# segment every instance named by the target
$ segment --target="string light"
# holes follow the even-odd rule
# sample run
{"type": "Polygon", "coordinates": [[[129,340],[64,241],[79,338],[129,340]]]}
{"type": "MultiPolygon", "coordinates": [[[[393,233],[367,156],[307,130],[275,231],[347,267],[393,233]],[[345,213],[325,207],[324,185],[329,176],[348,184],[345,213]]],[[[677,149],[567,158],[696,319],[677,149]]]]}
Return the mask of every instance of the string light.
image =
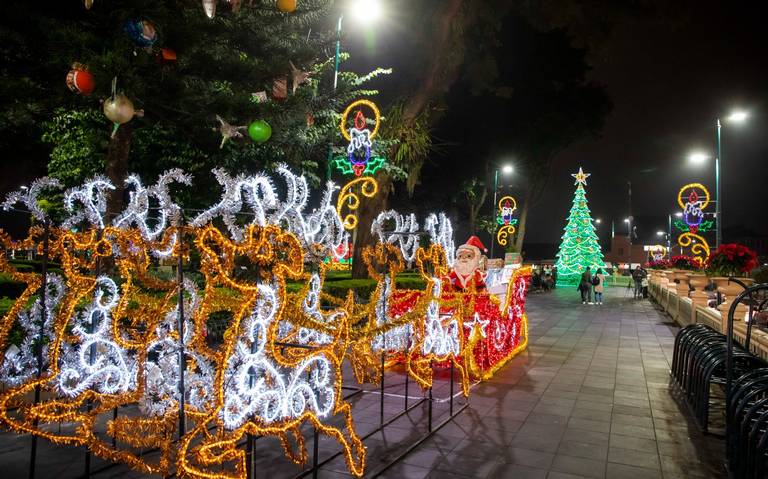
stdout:
{"type": "Polygon", "coordinates": [[[420,237],[418,233],[419,225],[414,214],[412,213],[406,216],[400,214],[394,210],[389,210],[380,213],[374,220],[371,227],[371,232],[378,237],[379,242],[397,244],[404,259],[409,266],[413,263],[419,244],[420,237]],[[390,223],[394,223],[394,228],[390,230],[384,228],[390,223]]]}
{"type": "Polygon", "coordinates": [[[368,198],[372,198],[378,193],[378,183],[373,178],[367,177],[361,177],[350,181],[342,187],[337,200],[336,207],[337,214],[341,217],[345,207],[351,212],[343,217],[343,225],[346,230],[354,230],[358,222],[358,218],[355,213],[360,205],[360,196],[355,192],[355,188],[359,185],[361,195],[368,198]]]}

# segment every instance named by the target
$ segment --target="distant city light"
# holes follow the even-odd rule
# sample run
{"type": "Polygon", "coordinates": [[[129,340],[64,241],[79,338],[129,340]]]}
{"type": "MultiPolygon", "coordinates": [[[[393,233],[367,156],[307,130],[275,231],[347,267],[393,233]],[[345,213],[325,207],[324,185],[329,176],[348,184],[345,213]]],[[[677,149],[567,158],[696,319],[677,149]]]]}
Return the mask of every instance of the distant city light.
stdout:
{"type": "Polygon", "coordinates": [[[602,220],[599,218],[598,218],[594,220],[596,222],[594,223],[601,224],[602,220]]]}
{"type": "Polygon", "coordinates": [[[676,212],[675,215],[677,217],[682,217],[683,215],[683,213],[681,212],[676,212]]]}
{"type": "Polygon", "coordinates": [[[629,223],[630,221],[630,219],[629,218],[626,218],[623,220],[625,223],[629,223]]]}
{"type": "Polygon", "coordinates": [[[656,232],[657,236],[662,236],[666,234],[666,233],[662,231],[658,231],[656,232]]]}

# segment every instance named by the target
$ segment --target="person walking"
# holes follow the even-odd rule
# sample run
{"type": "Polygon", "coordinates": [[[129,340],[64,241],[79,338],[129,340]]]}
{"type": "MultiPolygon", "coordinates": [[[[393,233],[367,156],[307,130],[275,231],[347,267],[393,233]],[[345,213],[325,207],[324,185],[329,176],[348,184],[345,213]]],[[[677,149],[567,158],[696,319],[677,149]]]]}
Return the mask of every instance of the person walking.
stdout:
{"type": "Polygon", "coordinates": [[[592,280],[592,284],[594,285],[594,290],[595,302],[598,306],[603,304],[603,297],[605,280],[606,276],[603,272],[602,268],[598,268],[592,280]]]}
{"type": "Polygon", "coordinates": [[[582,273],[580,282],[578,288],[581,294],[582,304],[593,304],[591,296],[592,281],[592,277],[590,267],[587,267],[583,273],[582,273]]]}
{"type": "Polygon", "coordinates": [[[632,273],[632,278],[634,282],[634,299],[643,299],[643,291],[642,286],[643,280],[647,275],[646,271],[638,265],[632,273]]]}

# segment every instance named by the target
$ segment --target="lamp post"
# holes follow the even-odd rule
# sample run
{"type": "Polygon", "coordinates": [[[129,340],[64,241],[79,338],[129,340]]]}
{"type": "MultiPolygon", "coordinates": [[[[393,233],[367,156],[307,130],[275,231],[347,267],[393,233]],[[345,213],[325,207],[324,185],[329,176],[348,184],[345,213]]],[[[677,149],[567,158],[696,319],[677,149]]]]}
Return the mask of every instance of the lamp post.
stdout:
{"type": "MultiPolygon", "coordinates": [[[[496,166],[494,174],[493,202],[492,207],[492,214],[491,218],[495,219],[496,215],[498,186],[499,170],[496,166]]],[[[507,175],[512,174],[514,170],[513,165],[506,164],[501,167],[502,174],[507,175]]],[[[496,240],[493,234],[491,240],[491,244],[490,259],[494,259],[495,243],[496,240]]]]}
{"type": "MultiPolygon", "coordinates": [[[[722,203],[722,151],[721,132],[723,124],[719,116],[715,121],[716,131],[716,146],[715,169],[715,180],[716,184],[715,191],[715,206],[716,210],[715,214],[716,222],[716,247],[720,246],[722,242],[722,226],[723,222],[722,203]]],[[[731,123],[742,123],[747,119],[749,115],[746,111],[737,110],[732,112],[729,116],[724,120],[731,123]]],[[[702,163],[708,159],[707,155],[700,153],[694,153],[689,156],[689,160],[693,163],[702,163]]]]}
{"type": "MultiPolygon", "coordinates": [[[[352,4],[354,8],[353,12],[355,17],[362,22],[369,22],[375,20],[381,13],[381,8],[378,0],[354,0],[352,4]]],[[[344,15],[342,11],[337,21],[336,34],[336,45],[334,63],[333,95],[335,95],[338,84],[338,79],[340,68],[341,41],[342,35],[342,26],[344,15]]],[[[333,153],[333,141],[332,139],[329,148],[327,162],[327,179],[331,180],[333,153]]]]}

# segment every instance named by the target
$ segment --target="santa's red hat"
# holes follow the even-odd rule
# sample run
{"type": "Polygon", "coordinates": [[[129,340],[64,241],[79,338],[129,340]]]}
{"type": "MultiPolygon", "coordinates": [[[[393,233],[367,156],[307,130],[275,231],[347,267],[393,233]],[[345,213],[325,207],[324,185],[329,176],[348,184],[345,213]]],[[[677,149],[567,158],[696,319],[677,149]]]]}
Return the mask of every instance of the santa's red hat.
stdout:
{"type": "Polygon", "coordinates": [[[480,239],[474,235],[467,240],[465,244],[461,245],[457,248],[457,252],[463,249],[468,249],[474,252],[478,256],[482,253],[486,253],[487,251],[480,239]]]}

